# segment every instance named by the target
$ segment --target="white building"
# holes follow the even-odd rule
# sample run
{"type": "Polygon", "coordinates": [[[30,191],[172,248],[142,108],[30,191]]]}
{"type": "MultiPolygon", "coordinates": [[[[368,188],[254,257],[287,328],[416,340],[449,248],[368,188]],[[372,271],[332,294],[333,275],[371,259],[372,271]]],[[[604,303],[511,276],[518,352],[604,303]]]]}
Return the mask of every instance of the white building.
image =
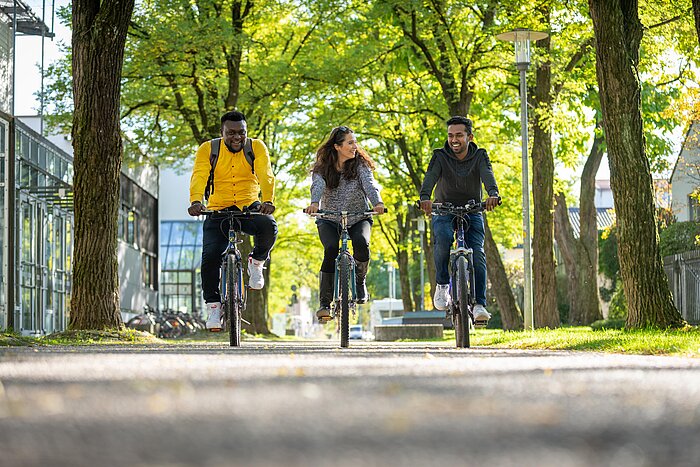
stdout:
{"type": "Polygon", "coordinates": [[[679,222],[690,221],[700,221],[700,205],[697,199],[691,196],[700,186],[700,121],[695,121],[688,130],[679,155],[671,175],[671,209],[679,222]]]}

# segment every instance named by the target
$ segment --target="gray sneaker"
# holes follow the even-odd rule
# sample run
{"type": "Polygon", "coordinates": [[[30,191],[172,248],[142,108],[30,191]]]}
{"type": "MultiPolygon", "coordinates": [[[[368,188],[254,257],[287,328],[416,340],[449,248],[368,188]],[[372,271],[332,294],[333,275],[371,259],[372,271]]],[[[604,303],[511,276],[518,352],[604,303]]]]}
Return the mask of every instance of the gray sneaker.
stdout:
{"type": "Polygon", "coordinates": [[[488,322],[491,317],[491,315],[482,304],[476,304],[473,309],[472,312],[474,320],[474,327],[485,327],[488,323],[488,322]]]}
{"type": "Polygon", "coordinates": [[[206,329],[212,332],[218,332],[222,330],[221,317],[221,303],[208,303],[207,306],[209,309],[209,314],[208,318],[206,322],[206,329]]]}
{"type": "Polygon", "coordinates": [[[443,311],[448,309],[450,302],[449,285],[445,284],[446,285],[437,284],[433,299],[433,303],[436,309],[443,311]]]}

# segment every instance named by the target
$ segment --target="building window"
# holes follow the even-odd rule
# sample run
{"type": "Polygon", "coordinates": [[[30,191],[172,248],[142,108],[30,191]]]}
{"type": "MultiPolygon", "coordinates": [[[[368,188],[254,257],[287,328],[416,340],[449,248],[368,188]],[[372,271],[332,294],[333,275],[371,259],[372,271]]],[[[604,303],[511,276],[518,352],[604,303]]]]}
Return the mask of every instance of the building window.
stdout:
{"type": "Polygon", "coordinates": [[[700,221],[700,203],[697,198],[690,194],[688,198],[689,214],[689,220],[697,222],[700,221]]]}

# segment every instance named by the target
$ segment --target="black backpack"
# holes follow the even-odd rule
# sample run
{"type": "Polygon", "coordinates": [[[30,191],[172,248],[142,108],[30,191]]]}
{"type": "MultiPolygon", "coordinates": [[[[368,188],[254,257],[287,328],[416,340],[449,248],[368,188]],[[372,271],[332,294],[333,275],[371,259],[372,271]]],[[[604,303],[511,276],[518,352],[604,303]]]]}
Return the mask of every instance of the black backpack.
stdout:
{"type": "MultiPolygon", "coordinates": [[[[208,200],[209,196],[214,193],[214,171],[218,160],[221,138],[216,138],[211,140],[210,162],[211,168],[204,194],[205,200],[208,200]]],[[[254,165],[255,155],[252,146],[252,140],[247,137],[243,149],[244,154],[246,161],[250,164],[253,175],[255,173],[254,165]]]]}

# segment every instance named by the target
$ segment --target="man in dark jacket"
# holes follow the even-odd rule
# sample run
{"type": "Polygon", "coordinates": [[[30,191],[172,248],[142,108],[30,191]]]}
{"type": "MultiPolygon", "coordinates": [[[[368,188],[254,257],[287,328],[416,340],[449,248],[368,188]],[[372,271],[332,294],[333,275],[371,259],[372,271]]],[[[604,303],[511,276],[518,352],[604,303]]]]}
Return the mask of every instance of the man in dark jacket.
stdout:
{"type": "MultiPolygon", "coordinates": [[[[435,187],[435,202],[464,206],[470,201],[481,202],[483,184],[489,196],[486,201],[486,208],[489,212],[497,206],[499,199],[498,188],[487,152],[473,143],[472,120],[456,115],[447,121],[448,138],[443,148],[434,150],[420,191],[421,209],[430,216],[432,210],[431,196],[435,187]]],[[[433,300],[434,306],[440,310],[446,310],[450,304],[448,266],[450,250],[454,239],[453,216],[449,215],[432,216],[432,228],[435,242],[434,253],[437,285],[433,300]]],[[[470,229],[466,232],[466,244],[472,249],[475,269],[476,304],[473,310],[475,324],[485,325],[491,317],[486,308],[486,280],[487,274],[484,250],[484,225],[482,213],[469,214],[470,229]]]]}

